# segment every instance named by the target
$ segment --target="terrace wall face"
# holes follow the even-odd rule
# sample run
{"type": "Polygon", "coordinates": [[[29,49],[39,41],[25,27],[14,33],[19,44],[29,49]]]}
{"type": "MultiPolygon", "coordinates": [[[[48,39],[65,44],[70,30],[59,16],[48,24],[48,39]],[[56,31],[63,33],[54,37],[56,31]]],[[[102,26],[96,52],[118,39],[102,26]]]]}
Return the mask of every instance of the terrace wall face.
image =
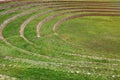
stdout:
{"type": "Polygon", "coordinates": [[[12,1],[10,0],[0,0],[1,1],[12,1]]]}
{"type": "Polygon", "coordinates": [[[4,2],[13,1],[18,1],[16,0],[0,0],[0,2],[4,2]]]}

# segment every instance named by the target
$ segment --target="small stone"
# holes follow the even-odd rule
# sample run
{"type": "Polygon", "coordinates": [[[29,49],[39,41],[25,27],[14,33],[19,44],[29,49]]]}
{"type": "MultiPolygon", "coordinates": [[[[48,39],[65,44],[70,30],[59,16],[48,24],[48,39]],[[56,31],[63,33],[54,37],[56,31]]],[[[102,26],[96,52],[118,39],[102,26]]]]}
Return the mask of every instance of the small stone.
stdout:
{"type": "Polygon", "coordinates": [[[8,79],[11,77],[7,76],[5,77],[8,79]]]}
{"type": "Polygon", "coordinates": [[[112,75],[112,77],[115,77],[115,75],[112,75]]]}
{"type": "Polygon", "coordinates": [[[74,71],[71,71],[71,73],[74,73],[74,71]]]}
{"type": "Polygon", "coordinates": [[[10,64],[9,66],[11,67],[13,65],[10,64]]]}
{"type": "Polygon", "coordinates": [[[87,74],[89,75],[92,74],[88,72],[87,74]]]}
{"type": "Polygon", "coordinates": [[[0,74],[0,77],[2,77],[2,74],[0,74]]]}
{"type": "Polygon", "coordinates": [[[76,73],[79,73],[79,71],[76,71],[76,73]]]}
{"type": "Polygon", "coordinates": [[[16,80],[16,78],[12,78],[12,80],[16,80]]]}

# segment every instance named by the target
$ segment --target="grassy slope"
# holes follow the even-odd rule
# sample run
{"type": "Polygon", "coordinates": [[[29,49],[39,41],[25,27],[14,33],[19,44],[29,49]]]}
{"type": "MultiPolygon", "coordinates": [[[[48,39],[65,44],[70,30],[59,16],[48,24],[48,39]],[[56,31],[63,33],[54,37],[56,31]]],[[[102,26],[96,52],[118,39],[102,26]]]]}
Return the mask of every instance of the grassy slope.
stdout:
{"type": "MultiPolygon", "coordinates": [[[[77,53],[81,54],[94,55],[98,56],[103,55],[106,57],[117,58],[115,57],[119,58],[119,37],[116,37],[120,35],[118,30],[119,30],[118,24],[119,26],[119,20],[120,18],[116,17],[112,18],[111,16],[110,19],[112,19],[112,23],[110,26],[111,20],[110,22],[109,17],[101,17],[93,18],[89,17],[82,19],[76,19],[66,22],[60,26],[59,25],[58,31],[60,35],[58,36],[62,36],[62,38],[67,36],[67,40],[73,44],[77,45],[84,44],[86,46],[82,45],[83,48],[84,49],[79,49],[82,47],[77,47],[79,48],[75,50],[76,46],[70,46],[69,44],[65,43],[59,39],[54,35],[51,36],[53,37],[47,37],[40,39],[32,39],[35,38],[35,25],[44,17],[40,17],[34,20],[28,25],[27,26],[26,31],[26,35],[29,39],[35,43],[40,47],[41,45],[44,47],[40,48],[35,48],[28,44],[22,39],[20,38],[19,33],[19,27],[22,22],[26,19],[32,15],[30,13],[30,15],[23,17],[21,17],[12,22],[6,27],[4,31],[4,35],[7,39],[9,41],[14,45],[21,48],[34,52],[39,52],[40,54],[47,55],[61,59],[61,61],[57,61],[50,59],[46,59],[28,55],[18,51],[17,50],[6,45],[4,42],[0,41],[0,55],[1,59],[0,60],[1,64],[5,64],[5,68],[3,65],[0,65],[0,73],[15,77],[21,80],[105,80],[107,75],[98,76],[94,74],[92,75],[87,75],[83,73],[78,73],[80,74],[74,73],[69,73],[67,72],[67,68],[64,68],[64,66],[60,67],[52,66],[51,68],[49,64],[46,69],[44,69],[45,65],[41,65],[29,64],[25,62],[8,60],[4,60],[4,57],[7,56],[23,58],[25,58],[38,61],[43,61],[50,62],[48,61],[57,62],[61,62],[62,60],[63,59],[79,61],[88,61],[99,62],[99,61],[90,59],[76,57],[65,55],[60,54],[65,52],[72,53],[72,51],[76,51],[74,53],[78,50],[77,53]],[[108,41],[101,44],[99,45],[105,47],[103,50],[103,48],[99,48],[96,44],[96,43],[100,43],[104,41],[105,40],[100,40],[100,42],[96,42],[95,45],[89,40],[95,40],[93,39],[99,40],[100,38],[104,38],[103,35],[105,36],[110,36],[110,38],[108,37],[109,43],[108,41]],[[80,36],[85,36],[85,38],[78,38],[77,35],[79,34],[79,30],[84,30],[80,36]],[[101,22],[105,25],[101,28],[102,25],[98,22],[101,22]],[[91,25],[89,31],[88,29],[88,25],[91,25]],[[112,36],[112,40],[115,38],[115,41],[110,41],[112,36]],[[79,25],[84,26],[86,27],[79,27],[79,25]],[[112,55],[107,56],[108,53],[112,55]],[[72,31],[68,28],[71,27],[72,31]],[[29,35],[29,33],[33,34],[34,35],[29,35]],[[57,41],[56,43],[51,40],[57,41]],[[106,27],[108,26],[112,27],[110,28],[106,27]],[[73,34],[70,34],[74,32],[77,32],[73,34]],[[74,37],[74,40],[70,39],[74,37]],[[79,41],[83,41],[80,44],[79,41]],[[95,27],[97,28],[93,28],[93,25],[95,27]],[[108,46],[111,45],[115,47],[108,46]],[[56,50],[60,50],[58,51],[56,53],[56,50]],[[16,67],[12,67],[15,65],[16,65],[16,67]],[[92,25],[91,23],[95,22],[92,25]],[[93,53],[91,50],[93,50],[94,49],[93,53]],[[69,23],[71,23],[70,27],[69,23]],[[13,66],[9,66],[12,64],[13,66]],[[101,33],[101,35],[98,34],[101,33]],[[96,36],[100,35],[99,36],[99,37],[96,36]],[[103,33],[106,32],[105,34],[103,33]],[[92,46],[87,46],[90,45],[92,46]],[[82,50],[83,52],[80,51],[82,50]]],[[[45,34],[52,33],[51,28],[52,30],[52,26],[55,22],[54,20],[50,21],[46,24],[44,26],[41,31],[42,31],[44,37],[45,34]],[[47,28],[49,24],[50,28],[47,28]]],[[[6,16],[2,16],[0,23],[5,19],[13,15],[8,15],[6,16]]],[[[90,69],[94,71],[91,72],[99,73],[101,71],[94,70],[96,69],[90,69]]],[[[118,70],[114,72],[115,74],[120,75],[119,70],[118,70]]],[[[110,70],[105,70],[106,74],[109,74],[110,70]]],[[[85,71],[89,71],[89,69],[82,69],[85,71]]],[[[115,69],[119,69],[118,65],[115,69]]],[[[67,62],[64,62],[64,64],[68,64],[67,62]]],[[[92,64],[91,66],[97,66],[93,64],[92,64]]],[[[73,71],[75,69],[69,68],[73,71]]],[[[109,66],[105,66],[106,69],[109,66]]],[[[100,61],[101,62],[104,63],[104,61],[100,61]]],[[[80,65],[76,63],[75,65],[80,65]]],[[[84,64],[85,66],[89,64],[84,64]]],[[[74,64],[75,63],[71,63],[69,64],[74,64]]],[[[107,77],[108,80],[110,78],[108,77],[107,77]]],[[[59,19],[61,18],[63,17],[59,17],[59,19]]],[[[107,63],[111,63],[113,62],[109,62],[107,63]]],[[[118,62],[114,62],[112,63],[116,63],[118,62]]],[[[101,72],[103,73],[105,72],[103,71],[101,72]]],[[[119,78],[115,78],[113,79],[117,79],[119,78]]],[[[45,15],[47,16],[51,15],[49,14],[50,15],[45,15]]],[[[55,20],[58,19],[57,17],[55,20]]]]}
{"type": "Polygon", "coordinates": [[[119,43],[120,45],[119,41],[120,41],[119,35],[120,37],[119,31],[120,27],[118,27],[119,23],[120,17],[87,17],[83,18],[80,18],[72,20],[66,22],[60,26],[58,28],[58,32],[63,39],[65,39],[72,44],[77,45],[75,46],[80,45],[82,46],[80,47],[82,50],[82,47],[91,51],[87,54],[95,55],[94,52],[96,52],[96,55],[105,55],[108,57],[112,57],[116,58],[117,56],[119,59],[120,54],[119,56],[120,51],[119,48],[120,48],[119,43]],[[79,31],[80,32],[79,36],[81,37],[78,37],[78,35],[79,31]],[[112,25],[111,23],[112,21],[112,25]],[[91,52],[93,53],[89,53],[91,52]],[[108,54],[109,52],[109,56],[108,54]]]}

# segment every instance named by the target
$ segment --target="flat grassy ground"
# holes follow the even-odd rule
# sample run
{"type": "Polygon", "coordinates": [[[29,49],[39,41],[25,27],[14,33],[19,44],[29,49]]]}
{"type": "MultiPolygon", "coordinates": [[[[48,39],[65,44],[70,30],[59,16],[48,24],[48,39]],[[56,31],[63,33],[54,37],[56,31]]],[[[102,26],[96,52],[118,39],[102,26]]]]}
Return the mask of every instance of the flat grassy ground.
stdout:
{"type": "Polygon", "coordinates": [[[12,2],[1,4],[0,5],[0,62],[0,80],[119,80],[120,78],[120,25],[120,2],[115,3],[115,2],[110,3],[90,2],[82,2],[78,1],[72,2],[71,1],[67,2],[58,1],[42,2],[35,2],[37,1],[33,1],[25,2],[24,1],[18,2],[12,2]],[[73,18],[69,18],[70,16],[81,15],[83,14],[119,14],[114,16],[85,16],[73,18]],[[110,12],[104,12],[108,10],[110,12]],[[64,13],[68,11],[70,13],[64,13]],[[67,18],[69,20],[63,20],[67,18]],[[87,11],[90,9],[91,11],[87,11]],[[54,26],[58,24],[58,26],[54,26]]]}

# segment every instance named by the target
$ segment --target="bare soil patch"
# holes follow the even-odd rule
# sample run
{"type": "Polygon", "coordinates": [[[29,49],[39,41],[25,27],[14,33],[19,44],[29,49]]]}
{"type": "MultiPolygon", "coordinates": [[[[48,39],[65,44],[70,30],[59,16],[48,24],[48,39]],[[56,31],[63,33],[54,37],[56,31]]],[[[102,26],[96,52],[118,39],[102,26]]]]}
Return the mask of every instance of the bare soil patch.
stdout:
{"type": "Polygon", "coordinates": [[[3,3],[14,1],[18,1],[16,0],[0,0],[0,4],[3,3]]]}

